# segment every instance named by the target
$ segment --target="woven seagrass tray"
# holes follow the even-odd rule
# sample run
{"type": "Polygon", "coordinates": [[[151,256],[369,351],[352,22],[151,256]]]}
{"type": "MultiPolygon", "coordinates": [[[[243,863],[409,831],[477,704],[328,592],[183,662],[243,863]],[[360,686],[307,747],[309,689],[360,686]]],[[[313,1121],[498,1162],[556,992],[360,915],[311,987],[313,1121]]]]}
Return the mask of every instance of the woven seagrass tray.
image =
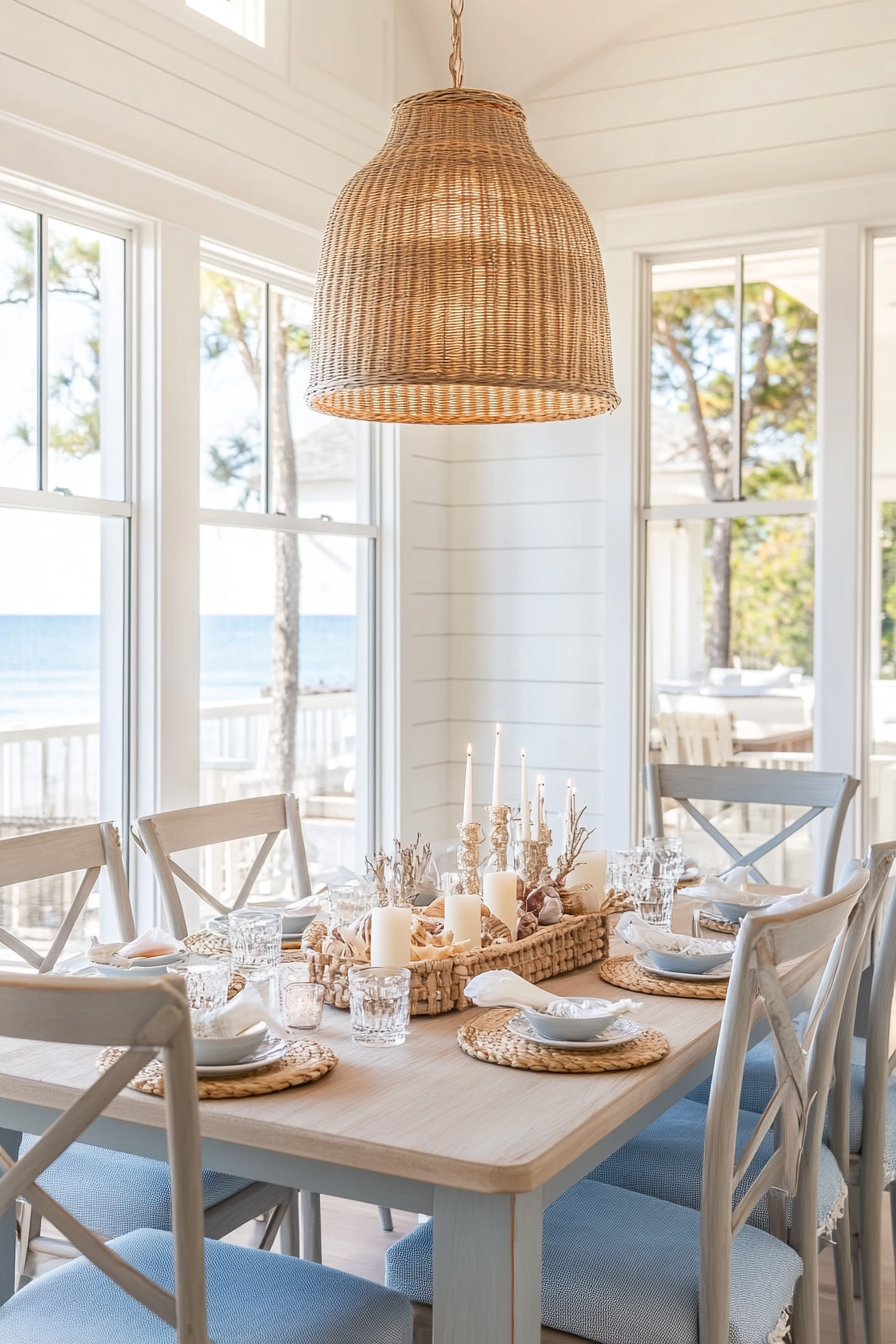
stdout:
{"type": "Polygon", "coordinates": [[[738,933],[740,926],[738,922],[731,922],[711,914],[705,910],[700,910],[697,915],[698,922],[703,927],[715,932],[719,932],[734,936],[738,933]]]}
{"type": "Polygon", "coordinates": [[[518,1010],[501,1008],[486,1011],[460,1028],[456,1037],[463,1052],[483,1061],[538,1072],[593,1074],[627,1070],[656,1062],[669,1052],[669,1043],[664,1034],[649,1026],[634,1040],[600,1051],[584,1051],[552,1049],[525,1041],[507,1029],[507,1024],[518,1010]]]}
{"type": "MultiPolygon", "coordinates": [[[[315,1081],[324,1076],[336,1066],[338,1058],[330,1048],[312,1038],[288,1046],[284,1055],[278,1060],[251,1073],[231,1076],[196,1077],[199,1100],[228,1099],[272,1093],[315,1081]]],[[[160,1097],[164,1097],[164,1080],[162,1062],[156,1059],[139,1072],[128,1085],[132,1089],[160,1097]]],[[[126,1051],[116,1047],[104,1049],[96,1059],[97,1072],[104,1073],[126,1051]]]]}
{"type": "MultiPolygon", "coordinates": [[[[498,944],[444,960],[423,961],[411,963],[410,1010],[412,1016],[435,1015],[473,1006],[464,993],[466,984],[479,973],[494,969],[510,969],[533,984],[568,971],[584,967],[607,956],[609,942],[608,915],[604,911],[575,916],[565,915],[558,924],[540,928],[528,938],[512,943],[498,944]]],[[[325,1002],[340,1008],[348,1008],[348,970],[356,963],[309,950],[299,952],[284,952],[284,961],[303,960],[308,964],[312,980],[325,985],[325,1002]]]]}
{"type": "Polygon", "coordinates": [[[728,983],[672,980],[653,975],[639,967],[630,956],[618,956],[603,960],[599,972],[602,979],[609,984],[635,992],[685,998],[721,1000],[726,997],[728,983]]]}

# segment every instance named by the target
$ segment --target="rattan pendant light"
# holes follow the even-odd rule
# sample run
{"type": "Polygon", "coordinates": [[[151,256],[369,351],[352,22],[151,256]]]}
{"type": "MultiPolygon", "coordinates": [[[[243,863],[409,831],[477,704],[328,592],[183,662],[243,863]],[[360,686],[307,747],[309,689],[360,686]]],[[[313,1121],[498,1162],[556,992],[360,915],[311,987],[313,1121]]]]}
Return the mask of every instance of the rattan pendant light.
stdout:
{"type": "Polygon", "coordinates": [[[463,88],[460,23],[464,0],[450,0],[455,32],[450,67],[454,87],[405,98],[395,107],[389,136],[381,152],[344,187],[331,212],[324,237],[315,301],[308,405],[319,412],[362,420],[454,424],[562,420],[610,412],[620,403],[614,385],[604,277],[595,233],[579,197],[537,155],[529,139],[522,107],[514,99],[490,92],[463,88]]]}

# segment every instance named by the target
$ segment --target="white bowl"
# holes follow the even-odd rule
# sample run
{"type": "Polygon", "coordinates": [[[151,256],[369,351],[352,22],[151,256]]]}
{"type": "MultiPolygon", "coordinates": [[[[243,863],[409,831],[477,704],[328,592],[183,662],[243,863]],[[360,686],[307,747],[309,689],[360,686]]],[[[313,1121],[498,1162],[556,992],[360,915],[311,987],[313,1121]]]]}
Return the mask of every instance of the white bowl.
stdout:
{"type": "Polygon", "coordinates": [[[264,1038],[267,1030],[265,1024],[261,1023],[234,1037],[193,1037],[195,1062],[203,1066],[215,1066],[236,1064],[241,1062],[256,1050],[264,1038]]]}
{"type": "Polygon", "coordinates": [[[732,923],[739,922],[753,911],[760,910],[768,911],[770,905],[761,905],[756,902],[739,902],[735,900],[719,899],[713,895],[711,903],[725,920],[732,923]]]}
{"type": "Polygon", "coordinates": [[[130,966],[117,966],[96,962],[92,963],[93,969],[105,976],[114,977],[162,976],[169,970],[176,973],[180,964],[185,960],[186,952],[176,952],[164,956],[149,958],[141,958],[138,963],[130,966]]]}
{"type": "Polygon", "coordinates": [[[659,969],[666,971],[701,974],[711,970],[731,960],[734,952],[733,942],[731,950],[719,953],[690,955],[652,949],[650,953],[652,959],[659,969]]]}
{"type": "Polygon", "coordinates": [[[618,1015],[614,1008],[605,1001],[586,997],[570,997],[570,1002],[582,1004],[593,1004],[596,1008],[606,1006],[607,1011],[584,1018],[570,1018],[557,1016],[530,1008],[523,1008],[524,1017],[539,1034],[548,1039],[570,1041],[585,1041],[593,1039],[603,1033],[616,1019],[618,1015]]]}

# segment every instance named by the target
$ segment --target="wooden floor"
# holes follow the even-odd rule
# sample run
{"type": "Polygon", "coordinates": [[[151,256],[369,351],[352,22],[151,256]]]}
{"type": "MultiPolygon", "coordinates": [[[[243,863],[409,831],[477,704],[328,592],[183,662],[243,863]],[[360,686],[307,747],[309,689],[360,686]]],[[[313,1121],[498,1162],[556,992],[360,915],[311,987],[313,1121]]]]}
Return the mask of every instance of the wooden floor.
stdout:
{"type": "MultiPolygon", "coordinates": [[[[384,1233],[380,1227],[377,1211],[375,1207],[323,1196],[322,1201],[322,1227],[323,1259],[326,1264],[379,1282],[383,1280],[384,1256],[388,1245],[416,1227],[417,1215],[393,1211],[394,1233],[384,1233]]],[[[821,1344],[839,1344],[839,1338],[832,1252],[828,1247],[822,1257],[820,1267],[821,1291],[821,1344]]],[[[896,1288],[894,1284],[894,1261],[890,1229],[889,1210],[885,1203],[884,1216],[884,1340],[896,1342],[896,1288]]],[[[861,1303],[856,1299],[855,1306],[858,1342],[863,1344],[864,1338],[861,1319],[861,1303]]],[[[242,1241],[249,1239],[245,1230],[241,1229],[232,1239],[242,1241]]]]}

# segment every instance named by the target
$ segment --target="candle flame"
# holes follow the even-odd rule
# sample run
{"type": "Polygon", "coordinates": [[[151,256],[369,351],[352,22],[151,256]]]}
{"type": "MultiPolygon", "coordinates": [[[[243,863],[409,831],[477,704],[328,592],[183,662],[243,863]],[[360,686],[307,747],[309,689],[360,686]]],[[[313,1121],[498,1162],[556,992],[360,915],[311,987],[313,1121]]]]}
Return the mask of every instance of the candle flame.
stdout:
{"type": "Polygon", "coordinates": [[[472,755],[472,744],[468,743],[467,748],[467,755],[470,756],[472,755]]]}

